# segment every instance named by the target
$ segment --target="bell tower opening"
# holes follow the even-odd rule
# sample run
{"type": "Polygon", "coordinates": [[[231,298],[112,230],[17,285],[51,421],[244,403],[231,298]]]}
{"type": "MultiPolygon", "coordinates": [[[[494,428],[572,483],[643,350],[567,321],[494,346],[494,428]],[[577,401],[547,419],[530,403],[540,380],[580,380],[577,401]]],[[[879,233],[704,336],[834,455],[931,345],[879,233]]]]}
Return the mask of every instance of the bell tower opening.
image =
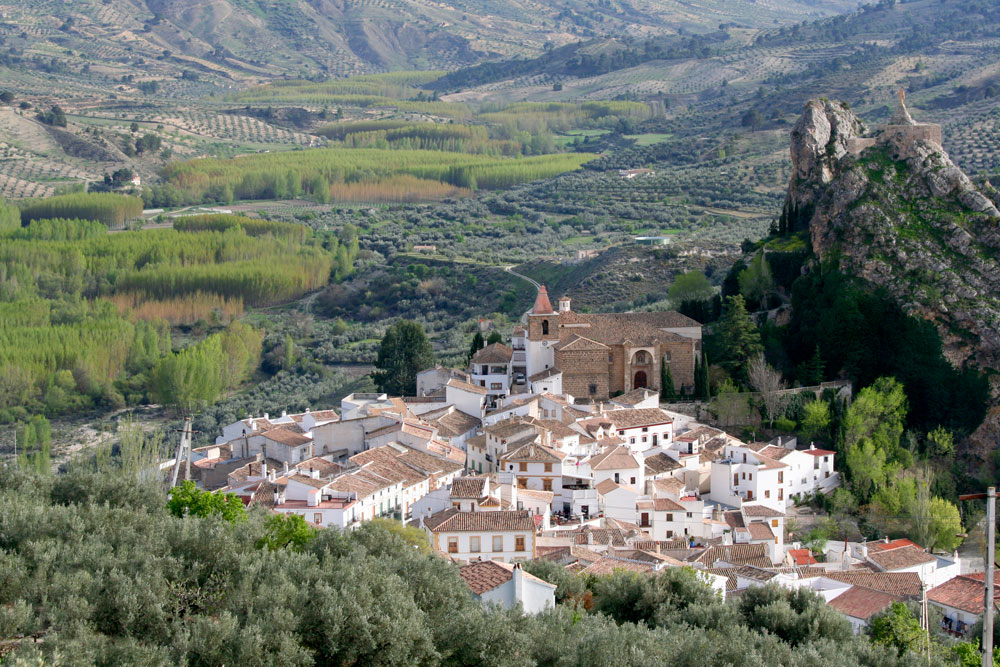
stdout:
{"type": "Polygon", "coordinates": [[[547,320],[543,320],[541,324],[542,331],[542,335],[546,335],[545,336],[549,335],[549,321],[547,320]]]}

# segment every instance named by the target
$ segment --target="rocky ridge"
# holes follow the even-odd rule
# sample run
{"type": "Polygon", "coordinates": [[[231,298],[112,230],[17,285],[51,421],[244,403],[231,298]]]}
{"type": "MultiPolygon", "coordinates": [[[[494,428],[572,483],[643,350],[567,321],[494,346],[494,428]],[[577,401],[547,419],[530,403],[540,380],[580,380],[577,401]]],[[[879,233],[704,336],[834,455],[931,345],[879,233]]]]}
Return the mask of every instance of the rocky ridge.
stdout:
{"type": "Polygon", "coordinates": [[[902,103],[890,126],[867,138],[867,127],[844,105],[826,100],[811,100],[792,131],[791,150],[793,169],[782,220],[790,229],[808,230],[814,253],[822,260],[838,262],[840,270],[886,289],[907,312],[933,321],[942,335],[945,355],[954,366],[971,364],[990,373],[995,405],[1000,399],[1000,298],[1000,193],[986,182],[977,186],[952,162],[942,146],[924,137],[936,127],[913,122],[902,103]]]}

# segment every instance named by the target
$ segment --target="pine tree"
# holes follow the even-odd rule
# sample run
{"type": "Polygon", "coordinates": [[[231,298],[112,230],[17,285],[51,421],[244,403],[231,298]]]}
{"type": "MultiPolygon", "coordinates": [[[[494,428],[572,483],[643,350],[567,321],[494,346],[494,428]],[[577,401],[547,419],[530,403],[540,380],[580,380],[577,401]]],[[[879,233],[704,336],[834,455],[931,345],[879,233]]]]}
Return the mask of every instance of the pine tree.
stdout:
{"type": "Polygon", "coordinates": [[[671,368],[664,357],[661,363],[660,392],[660,401],[664,403],[672,402],[676,397],[671,368]]]}
{"type": "Polygon", "coordinates": [[[497,343],[502,343],[502,338],[501,334],[497,331],[492,331],[486,341],[486,344],[489,345],[497,343]]]}
{"type": "Polygon", "coordinates": [[[807,363],[806,370],[806,380],[809,385],[820,385],[823,381],[825,368],[825,364],[821,355],[819,346],[817,343],[814,354],[807,363]]]}

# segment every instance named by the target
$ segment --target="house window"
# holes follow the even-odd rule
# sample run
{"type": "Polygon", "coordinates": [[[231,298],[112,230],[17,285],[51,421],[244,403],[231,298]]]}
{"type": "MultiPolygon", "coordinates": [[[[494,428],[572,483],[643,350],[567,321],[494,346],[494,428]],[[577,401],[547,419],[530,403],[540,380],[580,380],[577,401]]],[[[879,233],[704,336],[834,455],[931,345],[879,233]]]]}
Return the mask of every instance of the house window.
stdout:
{"type": "Polygon", "coordinates": [[[620,474],[616,472],[615,474],[614,472],[614,481],[616,484],[620,483],[620,474]]]}
{"type": "Polygon", "coordinates": [[[619,436],[624,436],[624,430],[619,430],[618,433],[619,436]]]}
{"type": "Polygon", "coordinates": [[[527,463],[525,462],[519,462],[519,471],[522,472],[527,472],[527,463]]]}
{"type": "Polygon", "coordinates": [[[691,519],[693,515],[692,512],[687,512],[686,514],[686,518],[691,519]]]}
{"type": "Polygon", "coordinates": [[[648,427],[642,427],[641,432],[646,433],[648,432],[648,427]]]}
{"type": "Polygon", "coordinates": [[[552,463],[545,463],[544,466],[544,472],[552,472],[552,463]]]}
{"type": "Polygon", "coordinates": [[[648,441],[648,436],[643,435],[641,439],[642,442],[645,443],[648,441]]]}
{"type": "Polygon", "coordinates": [[[459,508],[460,510],[461,504],[460,502],[459,502],[454,502],[452,503],[454,508],[459,508]]]}
{"type": "Polygon", "coordinates": [[[748,489],[747,492],[747,499],[748,501],[752,501],[753,499],[753,491],[748,489]]]}
{"type": "Polygon", "coordinates": [[[649,512],[642,512],[640,520],[640,526],[644,527],[648,527],[650,525],[649,520],[649,512]]]}
{"type": "Polygon", "coordinates": [[[635,444],[636,441],[635,437],[631,437],[630,440],[630,444],[635,444]]]}
{"type": "Polygon", "coordinates": [[[478,553],[481,549],[480,540],[480,536],[470,536],[470,552],[478,553]]]}
{"type": "Polygon", "coordinates": [[[503,536],[499,535],[494,535],[492,538],[492,552],[503,552],[503,536]]]}
{"type": "Polygon", "coordinates": [[[773,519],[772,522],[772,527],[777,528],[779,523],[777,519],[773,519]]]}
{"type": "Polygon", "coordinates": [[[314,513],[314,521],[312,521],[316,524],[322,524],[323,522],[323,517],[322,513],[314,513]]]}
{"type": "Polygon", "coordinates": [[[827,471],[825,473],[824,479],[829,478],[831,472],[827,471]]]}
{"type": "Polygon", "coordinates": [[[778,474],[778,482],[779,484],[783,483],[783,471],[779,471],[778,474]]]}
{"type": "Polygon", "coordinates": [[[739,484],[739,475],[738,473],[734,473],[734,476],[733,485],[736,486],[739,484]]]}
{"type": "Polygon", "coordinates": [[[448,537],[448,553],[458,553],[458,537],[448,537]]]}
{"type": "Polygon", "coordinates": [[[592,383],[588,385],[588,390],[590,394],[596,394],[597,392],[597,385],[592,383]]]}
{"type": "Polygon", "coordinates": [[[778,493],[778,500],[783,500],[783,488],[779,488],[778,493]]]}
{"type": "Polygon", "coordinates": [[[666,530],[666,537],[669,538],[673,537],[673,532],[672,530],[668,530],[667,532],[666,530]]]}
{"type": "Polygon", "coordinates": [[[765,498],[770,498],[770,490],[765,490],[764,495],[765,498]]]}
{"type": "Polygon", "coordinates": [[[667,513],[666,516],[666,521],[669,522],[673,522],[673,514],[671,513],[667,513]]]}
{"type": "Polygon", "coordinates": [[[552,480],[547,478],[542,480],[542,483],[543,491],[552,491],[552,480]]]}
{"type": "Polygon", "coordinates": [[[501,390],[504,388],[503,387],[502,383],[491,383],[491,387],[490,385],[491,390],[501,390]]]}
{"type": "Polygon", "coordinates": [[[748,475],[748,479],[751,480],[753,479],[752,474],[753,473],[749,473],[748,475]]]}
{"type": "Polygon", "coordinates": [[[526,478],[518,478],[517,480],[517,484],[518,488],[525,489],[527,489],[527,482],[526,478]]]}
{"type": "Polygon", "coordinates": [[[542,323],[542,335],[548,335],[549,333],[549,321],[547,320],[543,320],[542,323]]]}
{"type": "Polygon", "coordinates": [[[745,463],[747,462],[747,457],[746,453],[743,453],[742,457],[742,462],[745,463]]]}
{"type": "Polygon", "coordinates": [[[521,552],[525,551],[525,536],[515,536],[515,551],[521,552]]]}
{"type": "Polygon", "coordinates": [[[741,473],[741,478],[744,479],[746,479],[746,473],[744,472],[741,473]]]}
{"type": "Polygon", "coordinates": [[[613,353],[609,353],[608,356],[608,361],[609,363],[613,363],[613,353]]]}
{"type": "Polygon", "coordinates": [[[630,480],[630,484],[635,485],[636,481],[636,479],[635,477],[631,477],[630,480]]]}

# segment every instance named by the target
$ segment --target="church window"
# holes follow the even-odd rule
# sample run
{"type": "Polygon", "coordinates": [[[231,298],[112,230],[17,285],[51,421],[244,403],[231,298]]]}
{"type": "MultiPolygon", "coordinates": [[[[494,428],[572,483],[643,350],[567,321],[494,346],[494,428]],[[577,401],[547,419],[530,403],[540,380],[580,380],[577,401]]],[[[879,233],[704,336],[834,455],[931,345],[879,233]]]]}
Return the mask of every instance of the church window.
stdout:
{"type": "Polygon", "coordinates": [[[672,361],[671,360],[671,355],[670,351],[666,351],[665,354],[665,360],[668,362],[672,361]]]}
{"type": "Polygon", "coordinates": [[[542,323],[542,335],[549,335],[549,324],[548,320],[543,320],[542,323]]]}
{"type": "Polygon", "coordinates": [[[597,392],[597,385],[595,384],[590,384],[588,388],[590,394],[596,394],[597,392]]]}

